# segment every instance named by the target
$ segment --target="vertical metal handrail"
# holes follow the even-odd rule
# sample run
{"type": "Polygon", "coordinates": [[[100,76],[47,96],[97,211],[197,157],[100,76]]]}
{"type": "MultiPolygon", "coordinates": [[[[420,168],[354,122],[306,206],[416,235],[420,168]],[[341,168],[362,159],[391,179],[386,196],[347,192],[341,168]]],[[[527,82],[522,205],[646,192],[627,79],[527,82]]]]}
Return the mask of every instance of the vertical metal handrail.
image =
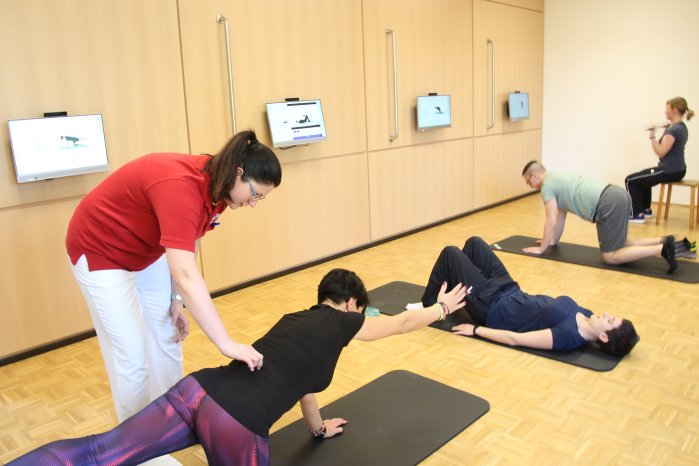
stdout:
{"type": "Polygon", "coordinates": [[[393,77],[394,99],[394,118],[395,124],[394,126],[395,134],[389,134],[389,142],[395,141],[399,137],[398,94],[397,71],[397,60],[396,37],[396,32],[390,29],[386,29],[384,34],[390,34],[392,38],[393,62],[393,77]]]}
{"type": "Polygon", "coordinates": [[[221,14],[217,14],[216,19],[217,23],[224,25],[226,40],[226,53],[228,72],[229,95],[230,103],[231,119],[233,135],[237,134],[234,91],[232,71],[231,53],[230,46],[230,39],[229,24],[227,18],[221,14]]]}
{"type": "Polygon", "coordinates": [[[487,39],[487,44],[491,46],[491,110],[491,116],[490,123],[487,127],[487,129],[492,129],[495,125],[495,43],[492,39],[487,39]]]}

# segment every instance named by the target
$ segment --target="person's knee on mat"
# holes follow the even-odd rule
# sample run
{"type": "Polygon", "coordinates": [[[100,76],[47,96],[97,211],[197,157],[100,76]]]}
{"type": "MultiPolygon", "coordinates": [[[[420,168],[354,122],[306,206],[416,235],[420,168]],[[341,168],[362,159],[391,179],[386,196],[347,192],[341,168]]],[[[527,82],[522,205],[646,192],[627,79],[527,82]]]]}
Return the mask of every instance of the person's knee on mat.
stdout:
{"type": "Polygon", "coordinates": [[[617,254],[618,250],[617,251],[605,252],[601,253],[603,261],[607,264],[612,265],[618,265],[622,263],[623,263],[617,254]]]}

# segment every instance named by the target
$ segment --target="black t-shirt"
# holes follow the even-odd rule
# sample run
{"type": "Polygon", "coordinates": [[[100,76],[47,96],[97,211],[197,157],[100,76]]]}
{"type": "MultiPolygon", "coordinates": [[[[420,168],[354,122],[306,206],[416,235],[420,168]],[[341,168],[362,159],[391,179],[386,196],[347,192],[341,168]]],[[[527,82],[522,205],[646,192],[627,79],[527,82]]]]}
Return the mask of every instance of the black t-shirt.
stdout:
{"type": "Polygon", "coordinates": [[[284,315],[269,332],[251,345],[265,357],[262,370],[251,372],[246,364],[233,360],[229,365],[216,368],[203,369],[192,374],[210,396],[233,417],[251,431],[259,435],[267,436],[272,425],[304,395],[322,391],[330,384],[336,364],[342,350],[358,332],[364,321],[364,314],[339,311],[325,305],[317,305],[308,310],[284,315]]]}

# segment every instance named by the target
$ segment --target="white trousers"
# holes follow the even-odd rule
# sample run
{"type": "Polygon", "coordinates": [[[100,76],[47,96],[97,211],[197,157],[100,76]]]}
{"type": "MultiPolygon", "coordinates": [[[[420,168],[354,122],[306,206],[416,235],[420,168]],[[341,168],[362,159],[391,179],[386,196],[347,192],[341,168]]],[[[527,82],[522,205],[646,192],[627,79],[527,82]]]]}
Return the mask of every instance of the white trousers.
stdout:
{"type": "Polygon", "coordinates": [[[90,271],[84,254],[72,268],[80,288],[88,306],[95,328],[111,385],[112,394],[119,422],[123,421],[144,407],[151,401],[164,393],[182,377],[182,344],[174,342],[177,332],[172,324],[169,310],[171,302],[171,278],[165,255],[147,268],[138,272],[130,272],[122,270],[110,270],[90,271]]]}

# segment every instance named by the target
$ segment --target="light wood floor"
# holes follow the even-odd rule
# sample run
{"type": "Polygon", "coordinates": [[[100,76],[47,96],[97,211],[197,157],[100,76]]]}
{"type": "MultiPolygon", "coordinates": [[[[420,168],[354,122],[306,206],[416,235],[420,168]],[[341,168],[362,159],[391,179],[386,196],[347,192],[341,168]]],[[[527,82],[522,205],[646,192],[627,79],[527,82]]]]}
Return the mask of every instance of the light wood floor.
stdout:
{"type": "MultiPolygon", "coordinates": [[[[464,464],[699,464],[699,298],[699,286],[501,253],[500,258],[527,292],[571,296],[582,305],[596,311],[614,313],[632,319],[642,339],[633,352],[611,372],[599,373],[429,328],[373,343],[353,342],[342,355],[331,387],[319,395],[320,404],[329,403],[393,369],[409,370],[487,399],[492,410],[423,462],[427,465],[464,464]]],[[[480,234],[489,243],[514,234],[541,235],[544,209],[535,195],[434,228],[216,299],[217,307],[235,339],[251,342],[259,337],[284,313],[303,309],[313,303],[317,284],[326,271],[339,266],[357,271],[369,289],[397,279],[423,284],[441,247],[451,244],[461,246],[467,237],[480,234]]],[[[0,461],[6,461],[51,440],[100,432],[116,425],[107,380],[96,339],[89,340],[0,368],[0,461]]],[[[687,229],[688,208],[674,205],[668,224],[630,225],[630,238],[673,234],[696,239],[696,233],[687,229]]],[[[185,371],[227,363],[196,328],[185,343],[185,371]]],[[[596,245],[594,226],[569,215],[563,241],[596,245]]],[[[173,455],[187,465],[206,464],[202,449],[194,447],[173,455]]],[[[296,407],[276,423],[275,430],[302,416],[296,407]]],[[[436,418],[414,422],[440,422],[436,418]]]]}

